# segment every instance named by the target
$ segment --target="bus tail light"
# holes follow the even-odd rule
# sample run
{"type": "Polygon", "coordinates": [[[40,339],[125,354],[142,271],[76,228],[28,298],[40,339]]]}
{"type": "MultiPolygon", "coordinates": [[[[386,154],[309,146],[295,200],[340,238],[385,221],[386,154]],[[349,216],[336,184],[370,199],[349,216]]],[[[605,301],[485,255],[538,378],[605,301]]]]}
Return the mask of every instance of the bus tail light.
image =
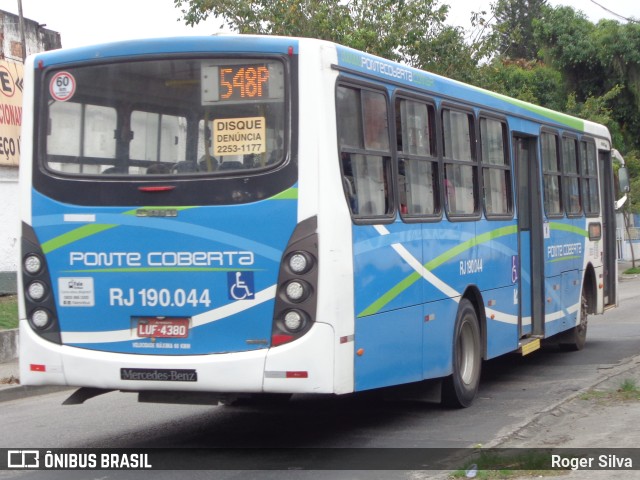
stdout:
{"type": "Polygon", "coordinates": [[[298,224],[284,253],[280,268],[278,280],[278,293],[276,297],[271,342],[272,347],[288,343],[297,339],[309,331],[315,319],[317,299],[316,290],[318,270],[317,266],[318,252],[317,217],[312,217],[298,224]]]}
{"type": "Polygon", "coordinates": [[[35,281],[30,283],[27,289],[28,296],[34,301],[38,302],[42,300],[46,294],[47,290],[44,284],[40,281],[35,281]]]}
{"type": "Polygon", "coordinates": [[[288,264],[289,268],[294,274],[301,275],[308,272],[313,266],[313,259],[308,252],[301,251],[295,251],[288,256],[288,264]]]}
{"type": "Polygon", "coordinates": [[[296,332],[302,329],[305,324],[304,320],[304,316],[302,312],[295,310],[290,310],[284,314],[284,325],[286,330],[290,332],[296,332]]]}
{"type": "Polygon", "coordinates": [[[311,293],[311,287],[305,282],[301,280],[298,279],[291,281],[285,285],[285,293],[288,300],[295,303],[299,303],[305,300],[311,293]]]}
{"type": "Polygon", "coordinates": [[[61,344],[60,330],[57,318],[57,311],[50,277],[45,256],[41,248],[34,231],[30,226],[23,223],[22,230],[22,291],[27,319],[32,329],[43,338],[54,343],[61,344]]]}
{"type": "Polygon", "coordinates": [[[42,267],[42,260],[40,256],[32,253],[26,256],[24,262],[24,267],[25,271],[31,275],[35,275],[39,273],[42,267]]]}
{"type": "Polygon", "coordinates": [[[49,324],[51,320],[51,315],[45,309],[39,308],[31,312],[30,319],[34,326],[43,331],[49,324]]]}

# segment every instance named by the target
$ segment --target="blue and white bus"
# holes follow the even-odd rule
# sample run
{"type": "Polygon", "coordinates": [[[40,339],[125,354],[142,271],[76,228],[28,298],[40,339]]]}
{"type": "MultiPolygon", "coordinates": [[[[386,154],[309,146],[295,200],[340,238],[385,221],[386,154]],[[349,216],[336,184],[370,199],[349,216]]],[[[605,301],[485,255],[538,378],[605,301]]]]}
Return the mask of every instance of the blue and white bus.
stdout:
{"type": "Polygon", "coordinates": [[[550,336],[574,350],[584,347],[588,314],[600,314],[617,303],[611,135],[605,127],[327,42],[309,39],[248,36],[216,36],[133,41],[49,52],[30,57],[26,65],[21,167],[22,245],[20,264],[20,379],[24,385],[64,385],[82,387],[70,400],[71,404],[110,390],[138,391],[140,401],[212,402],[239,395],[315,393],[340,394],[442,378],[442,400],[453,406],[469,406],[477,393],[482,361],[515,351],[529,353],[550,336]]]}

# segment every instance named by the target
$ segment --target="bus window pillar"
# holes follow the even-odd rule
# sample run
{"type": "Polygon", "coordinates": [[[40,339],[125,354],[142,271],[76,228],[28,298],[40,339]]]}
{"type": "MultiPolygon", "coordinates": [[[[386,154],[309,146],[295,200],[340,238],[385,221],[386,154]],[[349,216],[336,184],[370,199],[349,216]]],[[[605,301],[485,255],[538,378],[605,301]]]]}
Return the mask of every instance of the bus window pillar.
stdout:
{"type": "Polygon", "coordinates": [[[119,171],[125,172],[128,171],[129,163],[129,146],[134,137],[134,133],[131,129],[131,108],[119,109],[116,128],[114,135],[116,142],[115,157],[116,155],[115,166],[119,171]]]}

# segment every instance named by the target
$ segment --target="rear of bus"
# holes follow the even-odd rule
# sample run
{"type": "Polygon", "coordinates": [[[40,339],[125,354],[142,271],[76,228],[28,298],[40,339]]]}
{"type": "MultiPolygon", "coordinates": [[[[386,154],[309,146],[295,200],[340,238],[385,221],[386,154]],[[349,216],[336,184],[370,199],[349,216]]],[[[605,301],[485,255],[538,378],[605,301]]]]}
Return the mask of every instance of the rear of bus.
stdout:
{"type": "Polygon", "coordinates": [[[315,218],[298,221],[297,109],[297,42],[274,38],[208,37],[130,42],[45,53],[31,58],[27,64],[21,173],[22,245],[20,272],[20,333],[21,383],[29,385],[64,385],[135,391],[254,392],[331,391],[331,368],[324,370],[309,360],[332,342],[332,331],[327,325],[315,325],[317,266],[317,239],[315,218]]]}

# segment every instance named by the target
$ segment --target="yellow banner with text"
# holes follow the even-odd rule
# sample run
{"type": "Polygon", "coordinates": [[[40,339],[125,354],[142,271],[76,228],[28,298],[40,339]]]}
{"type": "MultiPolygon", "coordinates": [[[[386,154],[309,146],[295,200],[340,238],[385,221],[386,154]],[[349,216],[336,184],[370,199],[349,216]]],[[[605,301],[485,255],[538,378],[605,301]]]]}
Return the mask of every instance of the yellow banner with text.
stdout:
{"type": "Polygon", "coordinates": [[[16,63],[4,60],[0,60],[0,165],[9,166],[15,166],[19,165],[20,152],[20,142],[22,117],[23,79],[23,65],[20,63],[16,63]]]}

